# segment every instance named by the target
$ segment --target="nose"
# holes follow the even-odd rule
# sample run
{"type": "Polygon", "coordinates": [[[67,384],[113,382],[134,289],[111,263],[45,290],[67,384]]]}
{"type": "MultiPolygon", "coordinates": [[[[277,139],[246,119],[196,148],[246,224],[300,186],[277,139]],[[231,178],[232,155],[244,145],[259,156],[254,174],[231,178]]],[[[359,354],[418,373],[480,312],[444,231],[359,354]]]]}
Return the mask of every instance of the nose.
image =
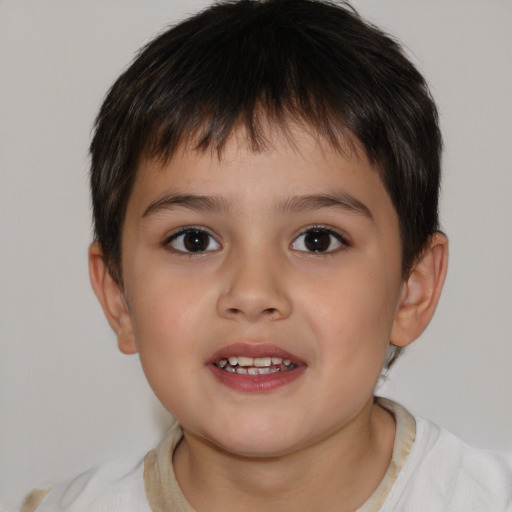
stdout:
{"type": "Polygon", "coordinates": [[[222,290],[218,299],[218,311],[221,316],[232,319],[242,318],[253,323],[262,319],[277,320],[286,318],[291,314],[292,304],[286,285],[286,272],[271,255],[264,255],[257,254],[232,256],[231,261],[226,261],[222,279],[222,290]]]}

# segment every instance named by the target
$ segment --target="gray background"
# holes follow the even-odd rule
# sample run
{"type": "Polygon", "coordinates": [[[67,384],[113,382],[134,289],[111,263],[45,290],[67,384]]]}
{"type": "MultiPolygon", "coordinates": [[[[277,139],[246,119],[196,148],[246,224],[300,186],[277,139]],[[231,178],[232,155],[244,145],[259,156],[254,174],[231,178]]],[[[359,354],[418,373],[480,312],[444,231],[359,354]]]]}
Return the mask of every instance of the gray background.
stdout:
{"type": "MultiPolygon", "coordinates": [[[[33,485],[80,471],[104,459],[133,450],[144,452],[157,440],[169,419],[152,396],[135,357],[121,356],[88,283],[86,250],[91,237],[87,176],[87,150],[93,118],[108,87],[140,46],[168,24],[209,3],[205,1],[0,0],[0,221],[1,225],[0,304],[0,495],[5,508],[33,485]]],[[[379,393],[398,399],[415,412],[442,424],[469,442],[484,447],[512,449],[512,211],[512,2],[508,0],[461,1],[359,0],[352,3],[364,15],[399,38],[426,75],[439,106],[446,143],[441,223],[452,241],[449,275],[437,314],[425,335],[410,347],[379,393]]]]}

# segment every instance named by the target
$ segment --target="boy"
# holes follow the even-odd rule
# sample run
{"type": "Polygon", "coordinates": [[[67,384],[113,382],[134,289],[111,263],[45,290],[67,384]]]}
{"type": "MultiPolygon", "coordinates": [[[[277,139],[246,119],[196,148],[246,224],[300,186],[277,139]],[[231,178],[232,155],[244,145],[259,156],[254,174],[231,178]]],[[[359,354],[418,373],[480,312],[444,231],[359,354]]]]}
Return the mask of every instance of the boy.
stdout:
{"type": "Polygon", "coordinates": [[[101,110],[91,148],[91,176],[96,236],[89,253],[92,284],[124,353],[139,352],[146,376],[159,399],[179,422],[140,465],[103,468],[29,497],[23,510],[261,510],[510,510],[511,458],[477,452],[426,421],[413,418],[397,404],[374,399],[373,391],[384,363],[391,364],[400,349],[419,337],[434,313],[446,273],[447,240],[438,230],[437,206],[441,143],[435,107],[423,80],[394,42],[346,8],[314,1],[278,0],[264,2],[242,1],[217,5],[172,29],[152,42],[114,85],[101,110]]]}

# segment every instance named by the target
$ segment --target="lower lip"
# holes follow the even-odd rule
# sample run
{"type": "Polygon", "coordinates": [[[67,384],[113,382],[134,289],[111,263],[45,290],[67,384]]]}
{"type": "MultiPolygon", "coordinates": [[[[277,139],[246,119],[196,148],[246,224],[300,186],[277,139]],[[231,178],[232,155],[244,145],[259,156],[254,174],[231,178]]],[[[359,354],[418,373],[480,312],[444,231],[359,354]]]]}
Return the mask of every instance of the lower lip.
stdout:
{"type": "Polygon", "coordinates": [[[288,384],[292,382],[302,375],[306,369],[306,365],[299,365],[293,369],[269,374],[257,375],[239,374],[235,372],[229,372],[221,369],[213,364],[208,364],[207,367],[210,371],[216,380],[234,390],[253,393],[260,393],[272,391],[288,384]]]}

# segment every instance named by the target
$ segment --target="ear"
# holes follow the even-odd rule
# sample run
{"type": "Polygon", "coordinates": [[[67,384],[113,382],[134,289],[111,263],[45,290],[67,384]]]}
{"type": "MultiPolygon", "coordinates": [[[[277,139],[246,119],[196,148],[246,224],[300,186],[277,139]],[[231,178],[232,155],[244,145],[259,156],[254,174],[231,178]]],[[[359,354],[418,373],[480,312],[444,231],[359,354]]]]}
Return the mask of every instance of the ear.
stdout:
{"type": "Polygon", "coordinates": [[[396,313],[391,335],[391,344],[400,347],[404,347],[419,337],[426,328],[435,312],[446,276],[448,257],[448,239],[441,233],[436,233],[431,239],[430,243],[421,258],[414,266],[407,279],[403,284],[401,296],[396,313]]]}
{"type": "Polygon", "coordinates": [[[106,317],[111,327],[117,335],[118,346],[120,351],[126,354],[132,354],[137,352],[133,331],[133,327],[130,314],[128,310],[121,286],[117,283],[111,275],[105,263],[102,252],[101,246],[97,242],[93,242],[89,249],[89,270],[90,280],[94,291],[102,307],[106,317]]]}

